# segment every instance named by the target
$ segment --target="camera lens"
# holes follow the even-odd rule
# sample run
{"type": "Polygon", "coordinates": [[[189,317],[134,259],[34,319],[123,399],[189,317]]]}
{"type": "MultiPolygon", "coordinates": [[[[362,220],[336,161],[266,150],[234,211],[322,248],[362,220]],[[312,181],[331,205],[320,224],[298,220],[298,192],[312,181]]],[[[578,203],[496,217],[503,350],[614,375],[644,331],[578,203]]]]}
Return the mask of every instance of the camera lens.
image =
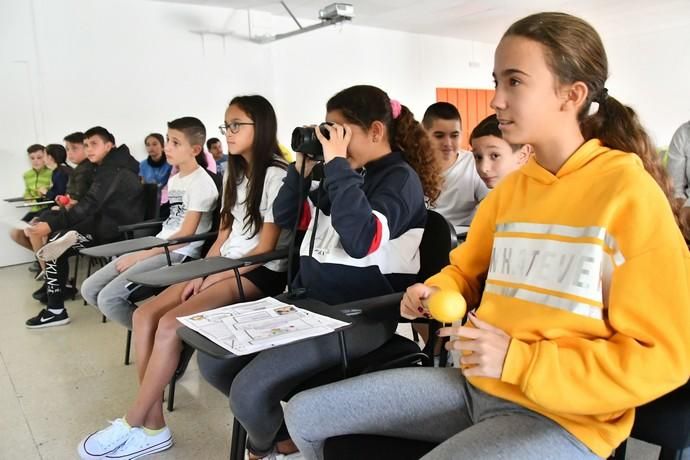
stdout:
{"type": "MultiPolygon", "coordinates": [[[[293,151],[302,153],[311,159],[317,161],[323,161],[323,148],[316,135],[314,127],[298,127],[293,130],[291,141],[291,147],[293,151]]],[[[319,128],[323,134],[325,134],[328,139],[328,133],[321,125],[319,128]]]]}

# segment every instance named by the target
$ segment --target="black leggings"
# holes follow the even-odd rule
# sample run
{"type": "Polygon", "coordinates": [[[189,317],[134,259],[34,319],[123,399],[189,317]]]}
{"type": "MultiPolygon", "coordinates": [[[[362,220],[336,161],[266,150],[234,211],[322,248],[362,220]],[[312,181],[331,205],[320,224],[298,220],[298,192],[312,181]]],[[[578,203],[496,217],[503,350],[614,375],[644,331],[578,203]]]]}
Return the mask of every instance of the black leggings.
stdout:
{"type": "MultiPolygon", "coordinates": [[[[202,353],[198,356],[200,370],[205,379],[221,392],[229,396],[231,409],[234,415],[247,431],[252,450],[259,455],[269,451],[276,442],[287,438],[287,432],[284,427],[281,401],[286,400],[295,390],[317,374],[339,365],[342,359],[337,333],[324,336],[264,351],[254,355],[242,356],[227,360],[218,360],[202,353]]],[[[396,325],[363,319],[344,332],[349,358],[357,358],[379,348],[393,335],[396,325]]]]}
{"type": "MultiPolygon", "coordinates": [[[[72,255],[77,254],[79,249],[86,247],[93,246],[94,242],[90,235],[84,235],[78,232],[78,239],[77,243],[68,249],[60,256],[55,260],[47,260],[45,268],[45,277],[47,296],[47,308],[58,309],[64,308],[64,304],[63,291],[66,285],[69,272],[68,258],[72,255]]],[[[59,231],[51,234],[48,241],[52,241],[62,236],[67,231],[59,231]]]]}

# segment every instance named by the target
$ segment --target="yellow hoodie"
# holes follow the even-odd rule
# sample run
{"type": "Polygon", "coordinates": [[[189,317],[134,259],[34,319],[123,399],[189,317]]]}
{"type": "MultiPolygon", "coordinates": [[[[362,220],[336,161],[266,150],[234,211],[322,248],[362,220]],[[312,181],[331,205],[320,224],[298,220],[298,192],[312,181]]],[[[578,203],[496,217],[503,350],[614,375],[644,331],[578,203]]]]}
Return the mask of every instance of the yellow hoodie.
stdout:
{"type": "Polygon", "coordinates": [[[490,394],[511,401],[553,419],[599,455],[606,458],[630,433],[636,408],[687,382],[690,370],[690,256],[664,193],[643,167],[638,156],[604,147],[594,138],[581,146],[554,176],[532,159],[519,171],[509,176],[481,202],[465,243],[450,253],[450,265],[427,281],[428,285],[460,291],[471,307],[479,304],[478,317],[512,336],[500,379],[470,378],[472,385],[490,394]]]}

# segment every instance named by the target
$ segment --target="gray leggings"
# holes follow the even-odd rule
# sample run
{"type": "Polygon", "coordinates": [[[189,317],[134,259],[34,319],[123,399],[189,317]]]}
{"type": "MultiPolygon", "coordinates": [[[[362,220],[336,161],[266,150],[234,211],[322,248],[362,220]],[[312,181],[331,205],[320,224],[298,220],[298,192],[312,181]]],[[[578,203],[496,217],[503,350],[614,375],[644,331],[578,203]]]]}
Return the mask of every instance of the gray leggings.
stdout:
{"type": "Polygon", "coordinates": [[[470,459],[495,459],[528,460],[539,458],[568,459],[595,459],[599,458],[580,441],[550,419],[510,402],[488,395],[469,384],[456,368],[406,368],[373,373],[299,393],[289,401],[285,414],[286,423],[293,440],[307,460],[322,459],[325,439],[346,434],[373,434],[441,443],[423,458],[427,460],[470,459]]]}
{"type": "MultiPolygon", "coordinates": [[[[132,291],[126,287],[130,283],[127,278],[135,274],[154,270],[166,266],[167,262],[165,254],[160,254],[140,261],[121,273],[117,271],[116,266],[117,258],[89,276],[82,284],[81,291],[82,296],[86,302],[97,307],[108,319],[118,322],[127,328],[132,330],[132,316],[134,309],[128,300],[132,291]]],[[[171,260],[174,264],[183,261],[186,256],[171,251],[171,260]]]]}

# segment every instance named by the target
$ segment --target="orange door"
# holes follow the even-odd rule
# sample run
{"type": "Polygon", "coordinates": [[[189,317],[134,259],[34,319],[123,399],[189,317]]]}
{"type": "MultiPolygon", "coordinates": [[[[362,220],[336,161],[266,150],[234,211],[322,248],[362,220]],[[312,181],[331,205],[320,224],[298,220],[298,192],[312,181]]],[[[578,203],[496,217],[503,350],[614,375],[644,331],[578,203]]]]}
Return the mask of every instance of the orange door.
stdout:
{"type": "Polygon", "coordinates": [[[489,105],[495,90],[474,89],[448,88],[436,88],[436,95],[437,102],[448,102],[454,105],[459,111],[461,115],[462,125],[462,135],[461,148],[465,149],[469,149],[469,135],[476,125],[487,116],[494,112],[489,105]]]}

